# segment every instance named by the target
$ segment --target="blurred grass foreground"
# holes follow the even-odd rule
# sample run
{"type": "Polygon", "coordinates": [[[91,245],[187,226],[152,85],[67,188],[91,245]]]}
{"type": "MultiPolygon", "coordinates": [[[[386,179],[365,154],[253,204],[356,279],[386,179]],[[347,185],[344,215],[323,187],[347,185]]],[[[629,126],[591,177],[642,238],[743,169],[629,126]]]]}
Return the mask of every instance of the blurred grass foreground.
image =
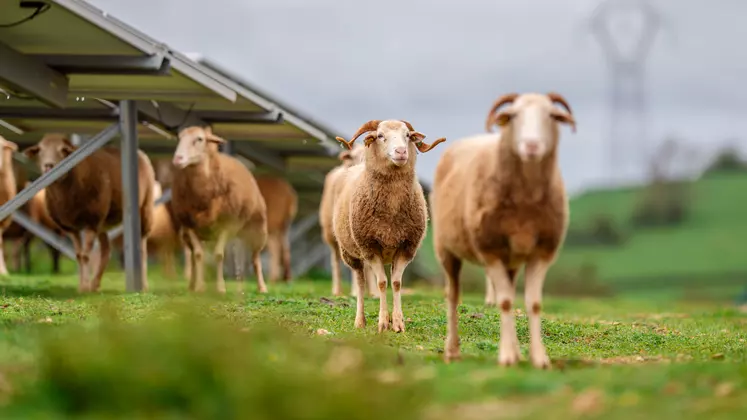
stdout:
{"type": "Polygon", "coordinates": [[[125,324],[112,312],[104,315],[99,325],[92,329],[74,325],[59,327],[42,339],[38,370],[27,379],[11,414],[23,418],[47,418],[51,412],[68,417],[122,418],[166,418],[325,419],[414,418],[422,408],[428,389],[403,368],[394,376],[387,376],[382,369],[397,362],[395,349],[372,348],[351,342],[343,344],[293,334],[282,328],[265,324],[240,328],[229,322],[195,315],[186,308],[177,308],[170,317],[154,316],[144,322],[125,324]]]}

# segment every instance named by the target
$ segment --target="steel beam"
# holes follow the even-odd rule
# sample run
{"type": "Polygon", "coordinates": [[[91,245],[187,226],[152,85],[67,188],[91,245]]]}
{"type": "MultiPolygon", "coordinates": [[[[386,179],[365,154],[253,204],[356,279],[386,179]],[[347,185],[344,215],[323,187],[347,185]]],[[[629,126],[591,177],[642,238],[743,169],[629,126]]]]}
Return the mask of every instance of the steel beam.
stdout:
{"type": "Polygon", "coordinates": [[[284,159],[273,152],[261,146],[255,145],[242,144],[236,143],[234,150],[235,153],[248,159],[259,162],[269,167],[279,171],[285,171],[286,167],[284,159]]]}
{"type": "Polygon", "coordinates": [[[69,81],[65,76],[48,67],[41,61],[33,57],[25,55],[0,42],[0,82],[12,89],[22,91],[37,98],[50,106],[61,108],[66,107],[69,85],[69,81]]]}
{"type": "Polygon", "coordinates": [[[59,236],[52,231],[34,221],[22,211],[17,211],[12,214],[12,219],[28,231],[59,251],[64,255],[72,260],[76,260],[76,255],[74,250],[64,238],[59,236]]]}
{"type": "Polygon", "coordinates": [[[293,224],[290,230],[289,235],[289,242],[292,243],[296,241],[306,233],[312,228],[317,225],[319,218],[319,212],[314,212],[297,222],[293,224]]]}
{"type": "Polygon", "coordinates": [[[63,74],[119,75],[139,75],[166,76],[170,75],[170,61],[166,56],[158,54],[141,56],[127,55],[106,55],[102,56],[90,55],[47,54],[43,55],[30,55],[57,71],[63,74]]]}
{"type": "Polygon", "coordinates": [[[277,111],[264,112],[244,111],[225,111],[201,110],[199,112],[200,118],[209,123],[241,123],[264,124],[280,124],[284,122],[283,114],[277,111]]]}
{"type": "Polygon", "coordinates": [[[107,128],[77,149],[70,155],[64,159],[51,170],[43,174],[21,191],[13,198],[0,207],[0,220],[3,220],[17,210],[37,194],[38,192],[47,187],[68,172],[75,166],[87,157],[107,143],[119,133],[119,128],[117,124],[113,124],[107,128]]]}
{"type": "Polygon", "coordinates": [[[96,108],[85,109],[81,108],[57,109],[29,107],[0,107],[0,118],[7,119],[32,119],[89,121],[108,121],[117,122],[119,115],[118,109],[96,108]]]}
{"type": "Polygon", "coordinates": [[[121,132],[121,165],[123,192],[123,213],[126,290],[130,292],[138,292],[143,290],[143,277],[141,247],[141,225],[138,201],[139,194],[138,175],[138,160],[137,106],[136,102],[128,100],[122,100],[119,107],[121,114],[120,126],[121,132]]]}

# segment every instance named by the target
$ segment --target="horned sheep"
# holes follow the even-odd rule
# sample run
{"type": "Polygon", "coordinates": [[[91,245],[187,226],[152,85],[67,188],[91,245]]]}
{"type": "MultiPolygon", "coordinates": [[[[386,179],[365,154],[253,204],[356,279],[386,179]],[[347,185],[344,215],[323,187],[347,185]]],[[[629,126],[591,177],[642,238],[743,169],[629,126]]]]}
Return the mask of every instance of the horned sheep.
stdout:
{"type": "Polygon", "coordinates": [[[342,185],[340,194],[334,205],[333,230],[340,247],[342,259],[353,271],[358,286],[357,307],[355,325],[359,329],[365,326],[363,298],[365,284],[364,264],[370,265],[375,273],[380,294],[380,307],[378,325],[379,333],[389,328],[389,315],[386,296],[387,281],[385,265],[392,265],[391,278],[393,293],[392,329],[396,332],[404,332],[405,326],[401,303],[402,276],[406,267],[413,259],[425,236],[428,216],[424,195],[415,173],[416,151],[427,152],[446,139],[438,139],[431,146],[423,142],[425,135],[415,130],[409,122],[396,120],[372,120],[362,125],[349,142],[337,137],[351,150],[353,142],[361,135],[367,133],[365,140],[365,164],[350,167],[339,181],[342,185]]]}
{"type": "Polygon", "coordinates": [[[457,329],[457,307],[459,299],[459,275],[463,260],[482,265],[485,269],[501,311],[500,343],[498,362],[502,365],[512,365],[519,361],[520,355],[513,311],[517,273],[525,265],[525,296],[529,325],[531,363],[537,368],[549,368],[550,364],[542,339],[540,317],[543,284],[548,270],[555,260],[565,238],[569,217],[568,202],[558,163],[559,123],[568,124],[575,132],[575,121],[570,107],[564,98],[558,94],[515,94],[506,94],[496,101],[487,118],[486,129],[496,124],[502,128],[500,134],[477,135],[455,143],[444,151],[437,166],[430,200],[434,229],[434,249],[447,279],[447,336],[445,346],[445,360],[459,359],[459,339],[457,329]],[[555,107],[556,102],[566,109],[555,107]],[[498,111],[505,104],[511,105],[498,111]]]}
{"type": "MultiPolygon", "coordinates": [[[[226,141],[215,135],[209,127],[191,126],[180,131],[178,144],[173,158],[172,207],[175,220],[180,226],[180,237],[189,249],[193,260],[189,285],[190,290],[204,291],[204,275],[203,242],[215,241],[214,255],[217,268],[217,289],[221,294],[226,291],[223,269],[225,246],[229,240],[238,235],[252,255],[252,260],[260,293],[268,292],[263,277],[260,254],[267,241],[267,223],[266,206],[253,175],[239,160],[218,151],[218,146],[226,141]]],[[[238,291],[243,290],[243,266],[241,258],[235,258],[238,291]]]]}
{"type": "MultiPolygon", "coordinates": [[[[111,249],[106,230],[122,223],[123,215],[123,194],[121,170],[121,151],[113,147],[105,147],[94,152],[46,188],[46,208],[53,222],[72,239],[79,268],[79,292],[97,291],[110,257],[111,249]],[[95,238],[99,239],[100,246],[98,258],[90,258],[95,238]],[[99,261],[94,277],[90,278],[92,261],[99,261]]],[[[141,220],[143,289],[148,290],[147,273],[147,238],[152,224],[154,171],[148,156],[138,149],[138,206],[141,220]]],[[[47,134],[37,144],[24,150],[26,156],[37,160],[40,169],[46,173],[77,149],[64,134],[47,134]]]]}
{"type": "MultiPolygon", "coordinates": [[[[325,177],[319,212],[319,217],[323,239],[330,249],[330,260],[332,272],[332,295],[337,296],[342,296],[342,283],[340,269],[340,250],[332,228],[333,220],[334,203],[340,192],[341,186],[338,180],[349,167],[363,163],[365,155],[365,146],[359,143],[350,150],[343,150],[338,156],[342,163],[329,171],[325,177]]],[[[378,288],[375,283],[374,276],[370,266],[366,265],[364,269],[364,277],[370,296],[378,296],[378,288]]],[[[353,296],[357,296],[358,285],[353,282],[351,289],[353,296]]]]}

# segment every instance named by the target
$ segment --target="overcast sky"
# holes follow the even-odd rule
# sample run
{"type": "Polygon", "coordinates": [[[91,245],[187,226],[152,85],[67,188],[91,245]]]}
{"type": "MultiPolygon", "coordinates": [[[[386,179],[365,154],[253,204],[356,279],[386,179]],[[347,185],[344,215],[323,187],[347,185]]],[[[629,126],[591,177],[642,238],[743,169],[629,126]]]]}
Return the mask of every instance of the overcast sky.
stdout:
{"type": "MultiPolygon", "coordinates": [[[[88,0],[93,4],[181,52],[200,52],[349,137],[362,123],[370,119],[406,119],[432,139],[445,135],[450,140],[482,132],[487,111],[497,96],[512,91],[559,91],[569,100],[578,121],[578,133],[562,130],[561,165],[569,189],[575,191],[600,183],[609,172],[607,144],[609,72],[601,48],[582,23],[599,2],[595,0],[532,0],[510,1],[482,0],[390,0],[368,1],[328,0],[88,0]]],[[[677,136],[697,149],[699,158],[707,157],[718,147],[735,142],[743,150],[747,131],[747,26],[742,22],[747,14],[747,0],[680,0],[652,2],[662,13],[666,25],[656,38],[646,67],[650,118],[648,142],[653,147],[667,136],[677,136]]],[[[430,182],[441,150],[448,142],[418,157],[418,170],[423,179],[430,182]]]]}

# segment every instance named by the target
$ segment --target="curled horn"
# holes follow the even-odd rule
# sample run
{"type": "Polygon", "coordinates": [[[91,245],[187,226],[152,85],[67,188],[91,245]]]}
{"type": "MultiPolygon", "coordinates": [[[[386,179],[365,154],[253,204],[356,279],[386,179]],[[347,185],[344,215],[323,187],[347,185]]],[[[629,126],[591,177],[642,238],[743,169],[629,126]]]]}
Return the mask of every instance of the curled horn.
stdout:
{"type": "Polygon", "coordinates": [[[348,150],[352,150],[353,144],[358,137],[364,133],[376,130],[381,121],[382,120],[370,120],[362,125],[354,135],[349,142],[341,137],[336,137],[336,140],[346,145],[348,150]]]}
{"type": "MultiPolygon", "coordinates": [[[[440,138],[431,144],[428,144],[422,141],[415,143],[417,149],[422,153],[428,152],[429,151],[442,142],[446,141],[446,138],[440,138]]],[[[399,120],[407,126],[408,130],[412,132],[417,131],[413,128],[412,124],[404,120],[399,120]]]]}
{"type": "Polygon", "coordinates": [[[495,112],[503,105],[507,103],[511,103],[519,96],[518,93],[510,93],[502,96],[497,99],[493,105],[488,115],[486,122],[486,131],[491,133],[491,127],[495,122],[495,112]]]}
{"type": "Polygon", "coordinates": [[[557,103],[561,105],[567,110],[569,114],[573,114],[573,113],[570,106],[563,96],[558,93],[552,92],[548,93],[547,94],[547,95],[553,103],[557,103]]]}
{"type": "Polygon", "coordinates": [[[576,126],[572,110],[570,106],[566,100],[561,94],[554,92],[550,92],[546,94],[550,100],[554,103],[559,104],[567,110],[571,117],[570,122],[569,122],[574,133],[576,130],[576,126]]]}

